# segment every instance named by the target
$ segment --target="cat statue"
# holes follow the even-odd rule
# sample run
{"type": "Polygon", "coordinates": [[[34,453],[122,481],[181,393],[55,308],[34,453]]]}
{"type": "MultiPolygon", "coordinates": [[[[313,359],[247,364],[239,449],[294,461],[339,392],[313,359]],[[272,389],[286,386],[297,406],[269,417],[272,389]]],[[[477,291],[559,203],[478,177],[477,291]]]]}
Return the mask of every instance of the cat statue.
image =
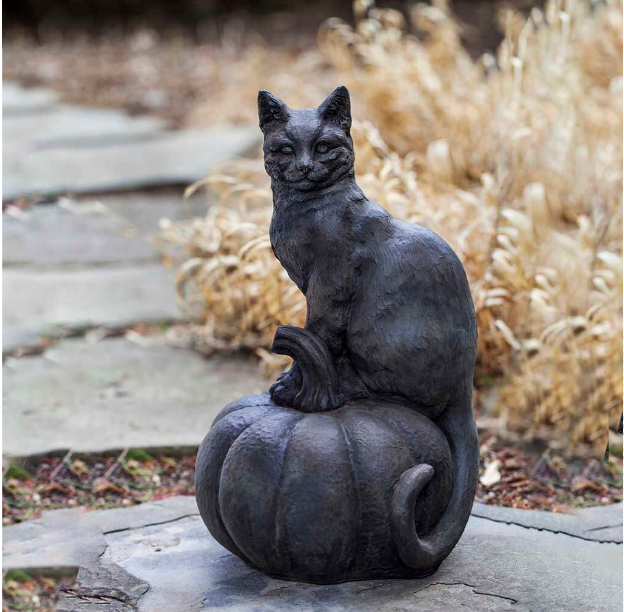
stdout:
{"type": "Polygon", "coordinates": [[[421,577],[434,573],[460,539],[470,515],[478,479],[478,437],[471,403],[477,336],[475,312],[465,271],[455,252],[437,234],[423,227],[397,220],[362,192],[355,180],[350,101],[348,90],[340,86],[316,109],[294,110],[267,91],[259,91],[258,106],[266,170],[271,179],[274,206],[269,238],[275,255],[307,300],[305,329],[282,325],[276,333],[272,351],[293,357],[293,365],[266,393],[240,399],[223,408],[197,453],[196,494],[201,516],[215,539],[245,562],[274,577],[321,583],[388,577],[421,577]]]}

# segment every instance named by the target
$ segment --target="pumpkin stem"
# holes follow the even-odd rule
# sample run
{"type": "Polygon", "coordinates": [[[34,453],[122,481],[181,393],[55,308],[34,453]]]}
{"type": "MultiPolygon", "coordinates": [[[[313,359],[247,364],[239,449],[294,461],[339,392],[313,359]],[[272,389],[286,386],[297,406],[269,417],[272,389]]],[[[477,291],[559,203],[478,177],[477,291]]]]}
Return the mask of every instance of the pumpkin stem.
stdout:
{"type": "Polygon", "coordinates": [[[271,351],[277,354],[284,354],[293,358],[299,366],[302,376],[302,382],[301,389],[295,397],[292,407],[297,408],[305,412],[321,412],[339,407],[341,403],[338,377],[333,358],[326,344],[319,337],[307,330],[293,326],[279,326],[276,332],[271,351]]]}

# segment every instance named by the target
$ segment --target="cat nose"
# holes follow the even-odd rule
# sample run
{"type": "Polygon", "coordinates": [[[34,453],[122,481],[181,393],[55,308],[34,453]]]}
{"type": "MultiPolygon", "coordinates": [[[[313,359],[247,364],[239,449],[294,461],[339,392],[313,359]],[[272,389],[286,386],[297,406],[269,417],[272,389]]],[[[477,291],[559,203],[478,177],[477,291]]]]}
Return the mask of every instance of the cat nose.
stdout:
{"type": "Polygon", "coordinates": [[[313,165],[311,160],[307,158],[305,158],[301,160],[298,160],[296,166],[298,170],[307,174],[312,169],[313,165]]]}

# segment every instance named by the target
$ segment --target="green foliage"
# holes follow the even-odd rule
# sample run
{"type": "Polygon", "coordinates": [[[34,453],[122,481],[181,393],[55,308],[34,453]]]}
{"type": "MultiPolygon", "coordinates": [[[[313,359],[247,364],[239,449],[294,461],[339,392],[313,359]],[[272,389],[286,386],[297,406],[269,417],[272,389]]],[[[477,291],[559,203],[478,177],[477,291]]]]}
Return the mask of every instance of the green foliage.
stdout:
{"type": "Polygon", "coordinates": [[[128,451],[125,457],[126,461],[135,460],[133,461],[143,462],[152,461],[153,457],[143,450],[141,449],[132,449],[128,451]]]}
{"type": "Polygon", "coordinates": [[[10,465],[6,472],[4,476],[5,479],[11,479],[11,478],[23,481],[26,481],[32,479],[32,475],[24,468],[18,464],[15,463],[10,465]]]}
{"type": "Polygon", "coordinates": [[[3,578],[4,582],[14,581],[22,583],[32,582],[33,578],[29,574],[22,570],[17,569],[13,569],[7,571],[3,578]]]}

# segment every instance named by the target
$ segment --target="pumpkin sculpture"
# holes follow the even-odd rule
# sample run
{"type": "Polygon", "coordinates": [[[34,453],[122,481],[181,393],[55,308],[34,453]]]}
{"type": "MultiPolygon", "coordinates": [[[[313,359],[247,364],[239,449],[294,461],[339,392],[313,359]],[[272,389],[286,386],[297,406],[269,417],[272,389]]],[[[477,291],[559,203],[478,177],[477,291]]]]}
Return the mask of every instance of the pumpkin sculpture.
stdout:
{"type": "Polygon", "coordinates": [[[349,93],[340,86],[316,109],[293,110],[267,91],[259,92],[258,105],[266,171],[271,178],[274,209],[269,233],[274,254],[307,299],[306,329],[282,326],[277,331],[272,351],[292,356],[294,365],[273,384],[267,394],[242,398],[223,409],[200,447],[196,470],[196,494],[200,513],[210,532],[222,545],[253,566],[274,576],[323,583],[379,577],[418,577],[433,573],[458,543],[470,515],[478,478],[478,437],[472,407],[472,387],[477,339],[476,316],[463,264],[445,241],[425,227],[399,221],[365,195],[356,184],[349,93]]]}
{"type": "MultiPolygon", "coordinates": [[[[429,574],[437,568],[411,568],[410,539],[429,531],[449,502],[452,474],[450,449],[444,435],[430,419],[401,405],[367,398],[353,400],[335,409],[320,411],[313,402],[298,409],[276,406],[268,393],[240,398],[224,408],[216,418],[199,451],[196,469],[196,494],[201,516],[215,540],[245,561],[268,574],[278,577],[322,583],[379,577],[415,577],[429,574]]],[[[309,397],[321,397],[327,390],[324,385],[337,383],[329,353],[310,332],[285,325],[278,330],[273,350],[294,355],[301,367],[309,397]]]]}

